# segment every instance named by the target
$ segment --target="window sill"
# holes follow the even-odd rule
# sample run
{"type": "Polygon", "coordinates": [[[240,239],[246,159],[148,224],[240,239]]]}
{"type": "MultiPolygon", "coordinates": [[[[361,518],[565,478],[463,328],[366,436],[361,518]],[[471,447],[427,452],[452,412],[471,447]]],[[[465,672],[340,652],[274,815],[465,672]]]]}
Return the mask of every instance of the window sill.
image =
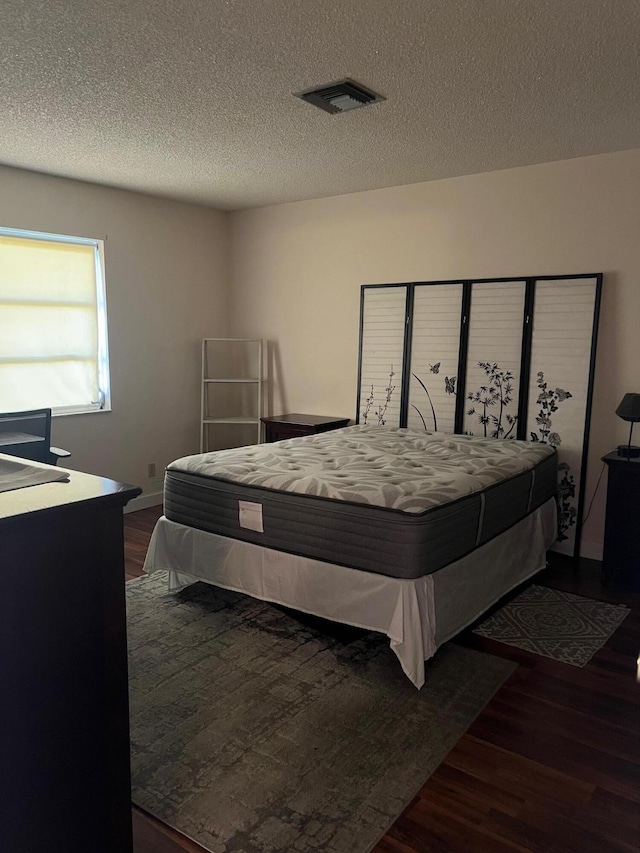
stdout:
{"type": "Polygon", "coordinates": [[[113,411],[110,405],[106,405],[102,407],[68,407],[56,409],[52,409],[52,417],[55,418],[60,416],[64,416],[86,414],[91,414],[107,412],[113,411]]]}

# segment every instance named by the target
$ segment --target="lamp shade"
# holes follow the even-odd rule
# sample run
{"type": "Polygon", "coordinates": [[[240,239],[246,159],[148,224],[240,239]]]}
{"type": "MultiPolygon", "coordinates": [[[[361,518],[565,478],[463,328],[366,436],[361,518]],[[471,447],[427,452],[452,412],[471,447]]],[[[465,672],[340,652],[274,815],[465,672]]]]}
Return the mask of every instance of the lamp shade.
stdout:
{"type": "Polygon", "coordinates": [[[627,393],[624,396],[615,413],[623,420],[633,422],[640,422],[640,393],[627,393]]]}

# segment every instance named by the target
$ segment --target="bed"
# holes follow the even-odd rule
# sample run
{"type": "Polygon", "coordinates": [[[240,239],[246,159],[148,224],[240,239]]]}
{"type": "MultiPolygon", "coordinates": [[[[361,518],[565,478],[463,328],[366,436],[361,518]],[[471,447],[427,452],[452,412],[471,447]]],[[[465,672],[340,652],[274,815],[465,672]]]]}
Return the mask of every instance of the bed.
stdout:
{"type": "Polygon", "coordinates": [[[424,683],[424,663],[442,643],[463,629],[503,595],[542,568],[556,532],[555,501],[557,462],[555,451],[545,444],[360,425],[312,436],[186,457],[169,464],[165,477],[165,513],[154,530],[145,564],[146,571],[168,570],[171,590],[201,580],[330,619],[386,633],[405,673],[418,688],[424,683]]]}

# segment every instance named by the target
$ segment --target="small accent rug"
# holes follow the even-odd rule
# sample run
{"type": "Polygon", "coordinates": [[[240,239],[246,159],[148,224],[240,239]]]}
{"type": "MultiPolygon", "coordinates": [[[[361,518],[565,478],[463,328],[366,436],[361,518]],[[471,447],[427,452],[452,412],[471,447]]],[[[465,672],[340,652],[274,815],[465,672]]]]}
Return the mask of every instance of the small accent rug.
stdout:
{"type": "Polygon", "coordinates": [[[450,644],[442,648],[428,666],[426,685],[419,692],[404,675],[386,637],[368,632],[346,645],[270,605],[235,593],[198,583],[175,595],[166,592],[166,574],[162,572],[127,583],[133,791],[134,802],[214,853],[319,853],[366,853],[376,844],[516,666],[511,661],[450,644]]]}
{"type": "Polygon", "coordinates": [[[630,612],[629,608],[600,601],[537,585],[532,585],[475,629],[476,634],[578,667],[584,667],[593,656],[608,640],[630,612]]]}

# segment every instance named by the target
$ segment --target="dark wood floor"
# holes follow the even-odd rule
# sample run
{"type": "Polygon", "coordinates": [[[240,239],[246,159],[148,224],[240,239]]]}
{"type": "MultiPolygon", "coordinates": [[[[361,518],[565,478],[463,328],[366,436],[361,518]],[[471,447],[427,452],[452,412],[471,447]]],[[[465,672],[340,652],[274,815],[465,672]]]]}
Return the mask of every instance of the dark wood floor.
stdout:
{"type": "MultiPolygon", "coordinates": [[[[559,559],[535,580],[550,586],[632,607],[633,611],[602,650],[582,670],[465,633],[456,641],[513,660],[519,666],[379,843],[372,853],[427,853],[445,851],[481,852],[524,851],[587,853],[640,851],[640,686],[636,679],[637,658],[640,647],[640,594],[602,589],[597,564],[584,563],[576,573],[571,561],[559,559]]],[[[135,853],[201,853],[202,848],[134,807],[135,853]]],[[[160,507],[125,515],[126,563],[128,579],[140,576],[148,541],[160,507]]]]}

